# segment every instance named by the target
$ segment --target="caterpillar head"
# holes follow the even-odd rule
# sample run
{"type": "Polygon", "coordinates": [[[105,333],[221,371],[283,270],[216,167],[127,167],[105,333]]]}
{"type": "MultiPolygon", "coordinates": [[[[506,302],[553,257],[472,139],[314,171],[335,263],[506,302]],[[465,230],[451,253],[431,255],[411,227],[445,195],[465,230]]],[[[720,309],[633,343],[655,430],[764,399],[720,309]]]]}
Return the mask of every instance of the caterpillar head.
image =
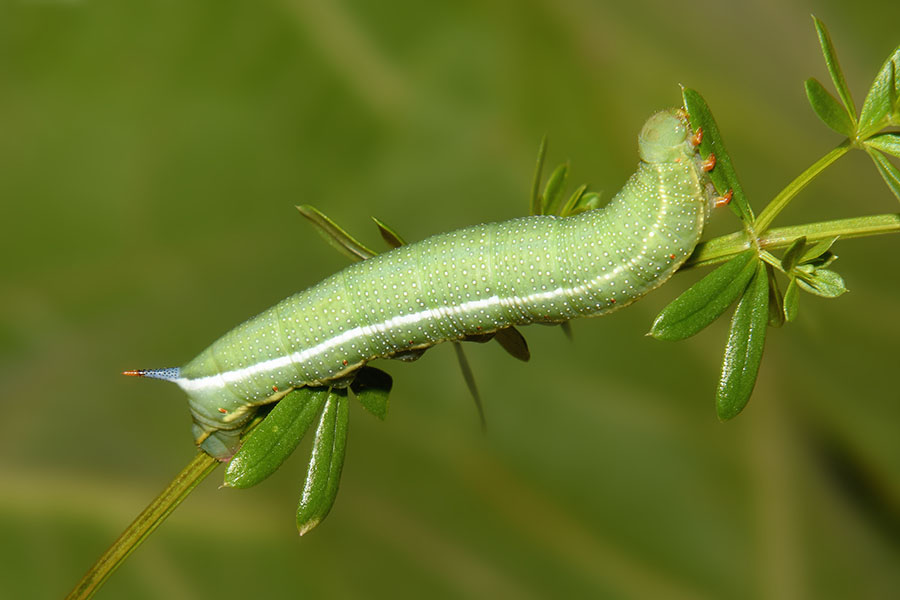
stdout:
{"type": "Polygon", "coordinates": [[[647,120],[642,129],[639,138],[639,152],[642,161],[649,163],[671,162],[693,153],[693,147],[690,143],[689,139],[692,133],[683,110],[676,109],[657,112],[647,120]]]}

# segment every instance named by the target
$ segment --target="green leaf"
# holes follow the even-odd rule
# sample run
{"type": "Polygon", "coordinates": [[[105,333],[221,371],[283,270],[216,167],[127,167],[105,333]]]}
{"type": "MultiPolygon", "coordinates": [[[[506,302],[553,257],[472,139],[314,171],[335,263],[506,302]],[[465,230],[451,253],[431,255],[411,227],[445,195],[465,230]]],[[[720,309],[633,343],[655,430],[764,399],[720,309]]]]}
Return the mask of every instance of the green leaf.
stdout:
{"type": "Polygon", "coordinates": [[[722,372],[716,395],[716,406],[719,419],[723,421],[731,419],[741,412],[748,402],[755,384],[764,346],[769,315],[769,285],[763,264],[760,260],[756,265],[756,272],[737,306],[731,322],[731,327],[723,361],[722,372]]]}
{"type": "Polygon", "coordinates": [[[820,43],[825,61],[835,87],[854,125],[854,129],[856,129],[856,109],[837,58],[830,36],[824,23],[814,16],[813,17],[814,23],[820,43]]]}
{"type": "Polygon", "coordinates": [[[558,212],[559,216],[566,216],[570,215],[586,190],[588,186],[584,184],[577,188],[558,212]]]}
{"type": "Polygon", "coordinates": [[[406,244],[403,238],[391,228],[377,218],[373,216],[372,219],[376,224],[379,230],[379,232],[383,240],[387,243],[390,248],[396,248],[406,244]]]}
{"type": "Polygon", "coordinates": [[[553,172],[550,176],[545,187],[542,199],[542,214],[548,215],[555,214],[556,209],[559,204],[565,185],[569,168],[568,164],[560,164],[553,172]]]}
{"type": "Polygon", "coordinates": [[[796,318],[799,308],[799,286],[798,288],[796,277],[791,277],[790,281],[784,296],[784,310],[785,320],[788,322],[793,322],[796,318]]]}
{"type": "Polygon", "coordinates": [[[486,420],[482,402],[474,377],[473,373],[466,357],[461,343],[457,342],[453,342],[452,344],[456,353],[459,365],[468,389],[476,405],[482,430],[486,431],[486,420]]]}
{"type": "Polygon", "coordinates": [[[599,193],[591,192],[582,195],[571,211],[571,214],[578,214],[601,207],[601,197],[599,193]]]}
{"type": "Polygon", "coordinates": [[[514,327],[507,328],[498,330],[494,338],[510,355],[524,362],[530,361],[530,353],[525,339],[521,333],[514,327]]]}
{"type": "Polygon", "coordinates": [[[782,294],[778,285],[774,268],[770,265],[766,263],[766,274],[768,279],[769,291],[769,315],[768,324],[773,327],[783,327],[785,320],[784,303],[782,294]]]}
{"type": "Polygon", "coordinates": [[[569,321],[565,321],[560,324],[561,329],[567,338],[571,342],[573,339],[573,333],[571,325],[569,321]]]}
{"type": "Polygon", "coordinates": [[[896,157],[900,157],[900,133],[895,133],[891,132],[877,135],[869,138],[865,141],[866,145],[877,149],[892,155],[896,157]]]}
{"type": "Polygon", "coordinates": [[[316,230],[334,247],[343,254],[354,261],[364,260],[377,254],[359,242],[320,211],[311,205],[301,205],[296,207],[301,214],[316,226],[316,230]]]}
{"type": "Polygon", "coordinates": [[[356,376],[350,387],[363,407],[373,415],[382,420],[386,418],[389,401],[389,395],[392,388],[392,378],[388,373],[373,367],[365,366],[357,371],[356,376]]]}
{"type": "Polygon", "coordinates": [[[302,495],[297,508],[297,526],[301,536],[307,533],[325,518],[333,506],[338,490],[345,454],[349,415],[347,389],[332,389],[326,402],[316,432],[302,495]]]}
{"type": "Polygon", "coordinates": [[[540,183],[541,183],[543,167],[546,155],[547,147],[547,136],[545,135],[540,142],[534,176],[532,186],[532,190],[530,208],[529,214],[534,215],[541,215],[541,210],[540,183]]]}
{"type": "Polygon", "coordinates": [[[900,200],[900,171],[880,152],[871,148],[866,148],[867,152],[873,160],[879,172],[893,194],[900,200]]]}
{"type": "Polygon", "coordinates": [[[859,136],[864,139],[890,123],[900,91],[898,87],[898,71],[900,71],[900,45],[891,54],[882,66],[867,95],[861,111],[859,125],[859,136]]]}
{"type": "Polygon", "coordinates": [[[831,298],[837,297],[848,291],[841,276],[834,271],[822,268],[818,268],[811,273],[801,273],[796,279],[798,286],[808,292],[819,296],[831,298]]]}
{"type": "Polygon", "coordinates": [[[713,271],[679,296],[658,315],[649,334],[658,339],[674,341],[692,336],[710,324],[717,318],[741,295],[750,279],[756,271],[758,261],[754,250],[748,250],[736,256],[713,271]]]}
{"type": "Polygon", "coordinates": [[[715,155],[716,159],[716,166],[709,172],[709,176],[719,194],[724,196],[730,189],[733,195],[729,207],[745,224],[753,224],[754,216],[734,169],[732,161],[722,139],[716,122],[707,104],[699,92],[689,88],[683,88],[682,92],[684,105],[688,113],[691,125],[694,130],[702,129],[703,135],[699,150],[702,156],[715,155]]]}
{"type": "Polygon", "coordinates": [[[786,250],[781,260],[781,264],[784,272],[789,273],[800,261],[800,257],[804,250],[806,245],[806,236],[801,236],[793,241],[789,247],[786,250]]]}
{"type": "Polygon", "coordinates": [[[837,240],[839,236],[832,236],[834,237],[827,238],[820,241],[808,248],[800,259],[797,264],[801,264],[806,263],[821,256],[830,250],[830,249],[837,240]]]}
{"type": "Polygon", "coordinates": [[[225,485],[230,487],[245,488],[255,485],[276,471],[290,455],[305,435],[317,415],[322,409],[328,396],[328,388],[311,388],[305,387],[292,391],[282,398],[261,423],[245,438],[241,447],[229,463],[225,475],[225,485]]]}
{"type": "Polygon", "coordinates": [[[803,268],[808,266],[813,267],[814,270],[824,268],[826,268],[838,258],[835,254],[829,251],[825,251],[824,253],[801,264],[798,268],[803,268]]]}
{"type": "Polygon", "coordinates": [[[852,118],[842,104],[822,86],[820,82],[814,78],[806,79],[805,87],[808,100],[816,115],[831,129],[847,137],[853,137],[855,132],[852,118]]]}

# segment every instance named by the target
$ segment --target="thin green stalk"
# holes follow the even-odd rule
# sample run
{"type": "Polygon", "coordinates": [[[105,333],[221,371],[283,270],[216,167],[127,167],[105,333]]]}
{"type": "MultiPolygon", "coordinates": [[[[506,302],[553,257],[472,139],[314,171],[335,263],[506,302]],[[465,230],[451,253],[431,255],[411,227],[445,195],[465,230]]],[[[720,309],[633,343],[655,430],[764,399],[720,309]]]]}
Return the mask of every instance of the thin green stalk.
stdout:
{"type": "MultiPolygon", "coordinates": [[[[900,233],[900,213],[866,216],[771,229],[760,236],[758,243],[759,249],[773,249],[785,247],[798,237],[805,236],[810,243],[832,238],[837,236],[844,239],[891,233],[900,233]]],[[[685,269],[721,263],[752,247],[746,232],[736,232],[698,244],[691,256],[681,269],[685,269]]]]}
{"type": "Polygon", "coordinates": [[[757,232],[764,234],[773,221],[798,193],[826,168],[850,150],[852,146],[851,141],[847,139],[809,167],[786,186],[766,207],[755,221],[754,228],[757,232]]]}
{"type": "Polygon", "coordinates": [[[68,596],[67,600],[81,600],[91,598],[104,582],[116,569],[169,515],[188,495],[196,486],[220,464],[220,462],[201,451],[193,459],[175,478],[166,488],[132,523],[88,571],[68,596]]]}

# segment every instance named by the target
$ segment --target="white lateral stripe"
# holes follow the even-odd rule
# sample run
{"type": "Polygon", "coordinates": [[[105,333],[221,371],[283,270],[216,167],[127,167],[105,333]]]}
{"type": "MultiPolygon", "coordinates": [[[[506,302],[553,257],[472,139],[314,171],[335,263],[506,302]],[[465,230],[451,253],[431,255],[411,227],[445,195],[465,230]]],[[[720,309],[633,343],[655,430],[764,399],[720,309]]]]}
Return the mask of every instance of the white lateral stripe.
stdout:
{"type": "MultiPolygon", "coordinates": [[[[235,383],[257,374],[275,370],[289,366],[293,363],[301,363],[321,353],[361,337],[383,332],[397,326],[415,324],[427,319],[443,319],[449,311],[458,314],[468,313],[498,305],[509,307],[519,303],[528,303],[553,299],[574,294],[583,295],[591,285],[582,284],[571,288],[557,288],[553,290],[534,293],[524,297],[511,297],[501,298],[497,295],[464,303],[454,307],[441,307],[393,317],[381,323],[351,329],[309,348],[281,357],[269,359],[256,364],[234,370],[195,379],[179,378],[174,380],[184,391],[191,392],[225,387],[227,383],[235,383]]],[[[608,280],[627,268],[623,263],[610,272],[594,278],[592,284],[602,279],[608,280]]],[[[635,258],[628,262],[634,264],[635,258]]]]}

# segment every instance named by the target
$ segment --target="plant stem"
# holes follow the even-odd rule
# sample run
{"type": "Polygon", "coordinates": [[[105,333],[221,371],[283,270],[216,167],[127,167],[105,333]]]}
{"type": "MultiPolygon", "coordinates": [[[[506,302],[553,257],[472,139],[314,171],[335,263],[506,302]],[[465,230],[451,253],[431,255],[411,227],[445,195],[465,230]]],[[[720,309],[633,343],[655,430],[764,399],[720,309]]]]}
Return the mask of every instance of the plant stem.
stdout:
{"type": "Polygon", "coordinates": [[[220,463],[215,459],[201,451],[193,459],[175,478],[166,488],[132,523],[88,571],[68,596],[67,600],[78,600],[91,598],[104,582],[127,557],[150,535],[205,477],[211,473],[220,463]]]}
{"type": "MultiPolygon", "coordinates": [[[[801,236],[806,236],[809,243],[837,237],[845,239],[890,233],[900,233],[900,213],[884,214],[844,219],[771,229],[762,234],[758,240],[759,249],[772,249],[786,247],[795,239],[801,236]]],[[[745,232],[736,232],[698,244],[691,256],[681,269],[686,269],[724,262],[743,251],[751,248],[751,242],[745,232]]]]}
{"type": "Polygon", "coordinates": [[[851,141],[847,139],[809,167],[788,184],[765,208],[754,223],[754,229],[759,233],[764,234],[773,221],[798,193],[826,168],[851,149],[851,141]]]}

